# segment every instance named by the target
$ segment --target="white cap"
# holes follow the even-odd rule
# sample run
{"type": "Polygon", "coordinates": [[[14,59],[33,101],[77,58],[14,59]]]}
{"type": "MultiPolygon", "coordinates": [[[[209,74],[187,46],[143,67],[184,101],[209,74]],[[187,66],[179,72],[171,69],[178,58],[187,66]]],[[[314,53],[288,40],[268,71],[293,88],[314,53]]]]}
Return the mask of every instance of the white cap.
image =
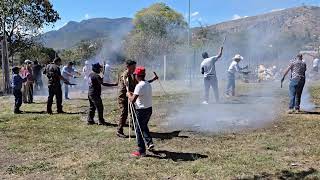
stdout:
{"type": "Polygon", "coordinates": [[[23,62],[26,64],[32,64],[32,61],[28,59],[23,62]]]}
{"type": "Polygon", "coordinates": [[[243,60],[243,58],[240,54],[237,54],[232,58],[233,60],[238,59],[243,60]]]}
{"type": "Polygon", "coordinates": [[[89,65],[89,61],[85,61],[85,65],[89,65]]]}

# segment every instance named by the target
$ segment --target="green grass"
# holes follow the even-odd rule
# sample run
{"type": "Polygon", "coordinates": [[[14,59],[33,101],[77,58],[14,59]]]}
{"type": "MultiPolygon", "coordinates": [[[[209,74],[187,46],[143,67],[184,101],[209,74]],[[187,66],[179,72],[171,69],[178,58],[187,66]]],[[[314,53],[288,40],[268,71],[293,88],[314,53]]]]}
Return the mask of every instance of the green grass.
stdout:
{"type": "MultiPolygon", "coordinates": [[[[80,99],[64,102],[65,111],[79,114],[50,115],[33,113],[18,115],[12,115],[12,98],[0,97],[0,177],[6,179],[43,179],[47,178],[54,179],[243,179],[266,178],[272,179],[285,178],[299,179],[303,177],[314,179],[320,179],[320,116],[315,114],[282,115],[273,123],[264,128],[236,133],[228,133],[208,136],[192,133],[182,132],[178,135],[173,133],[160,136],[154,139],[159,153],[145,158],[137,159],[129,156],[136,146],[135,139],[120,139],[115,137],[115,127],[88,126],[84,123],[88,101],[80,99]]],[[[175,94],[167,96],[154,96],[155,111],[152,118],[151,127],[152,132],[165,132],[158,125],[166,119],[168,113],[172,113],[168,105],[179,104],[181,99],[187,94],[175,94]]],[[[105,117],[109,122],[116,123],[118,110],[115,99],[105,95],[104,101],[105,109],[105,117]]],[[[45,110],[45,99],[37,100],[38,104],[24,105],[21,110],[39,112],[45,110]]],[[[311,89],[315,103],[320,104],[320,86],[316,86],[311,89]]],[[[247,86],[241,88],[247,90],[247,86]]]]}

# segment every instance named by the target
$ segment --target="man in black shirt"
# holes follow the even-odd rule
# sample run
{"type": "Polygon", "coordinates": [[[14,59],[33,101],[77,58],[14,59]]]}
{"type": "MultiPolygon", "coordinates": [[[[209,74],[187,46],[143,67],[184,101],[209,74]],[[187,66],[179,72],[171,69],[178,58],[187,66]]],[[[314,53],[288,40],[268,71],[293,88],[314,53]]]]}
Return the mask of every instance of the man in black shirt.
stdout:
{"type": "Polygon", "coordinates": [[[41,91],[43,86],[42,79],[42,72],[41,72],[43,67],[39,64],[37,60],[36,61],[35,59],[34,64],[32,68],[33,73],[34,85],[34,89],[35,91],[39,90],[41,91]]]}
{"type": "Polygon", "coordinates": [[[45,73],[47,75],[48,79],[48,86],[49,94],[47,104],[47,112],[48,114],[52,114],[52,109],[53,97],[56,96],[57,113],[64,113],[62,109],[62,92],[60,80],[64,81],[64,83],[69,84],[70,84],[61,74],[60,70],[61,60],[59,57],[55,58],[54,62],[46,66],[45,73]]]}
{"type": "Polygon", "coordinates": [[[92,73],[90,73],[89,78],[89,86],[88,97],[90,105],[87,122],[89,126],[90,125],[95,124],[94,119],[96,108],[98,113],[99,119],[99,125],[109,125],[105,121],[103,117],[103,105],[101,97],[101,85],[106,86],[116,86],[119,84],[114,84],[104,83],[103,80],[99,74],[101,73],[103,67],[98,63],[92,65],[92,73]]]}

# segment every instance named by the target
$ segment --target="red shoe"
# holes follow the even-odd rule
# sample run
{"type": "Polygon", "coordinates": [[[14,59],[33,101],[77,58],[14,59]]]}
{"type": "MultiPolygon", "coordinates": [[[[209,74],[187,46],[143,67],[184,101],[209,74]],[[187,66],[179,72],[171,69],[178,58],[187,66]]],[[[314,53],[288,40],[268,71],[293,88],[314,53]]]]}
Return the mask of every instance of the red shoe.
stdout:
{"type": "Polygon", "coordinates": [[[147,155],[145,153],[141,153],[138,151],[136,151],[130,154],[134,157],[144,157],[147,155]]]}

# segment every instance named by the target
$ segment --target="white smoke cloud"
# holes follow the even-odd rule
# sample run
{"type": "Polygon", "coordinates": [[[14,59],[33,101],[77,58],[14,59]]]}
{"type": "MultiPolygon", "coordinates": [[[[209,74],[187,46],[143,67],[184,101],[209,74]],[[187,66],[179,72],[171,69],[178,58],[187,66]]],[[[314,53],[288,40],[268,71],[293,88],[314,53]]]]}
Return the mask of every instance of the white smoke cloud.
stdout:
{"type": "Polygon", "coordinates": [[[199,12],[195,11],[197,12],[193,12],[191,15],[191,17],[195,17],[195,16],[199,15],[199,12]]]}
{"type": "Polygon", "coordinates": [[[284,8],[280,8],[276,9],[273,9],[269,12],[275,12],[284,10],[284,8]]]}
{"type": "Polygon", "coordinates": [[[87,15],[86,13],[84,17],[86,18],[84,19],[89,19],[90,17],[91,16],[87,13],[87,15]]]}
{"type": "Polygon", "coordinates": [[[241,16],[237,14],[235,14],[232,16],[232,20],[236,20],[244,18],[247,18],[249,16],[241,16]]]}

